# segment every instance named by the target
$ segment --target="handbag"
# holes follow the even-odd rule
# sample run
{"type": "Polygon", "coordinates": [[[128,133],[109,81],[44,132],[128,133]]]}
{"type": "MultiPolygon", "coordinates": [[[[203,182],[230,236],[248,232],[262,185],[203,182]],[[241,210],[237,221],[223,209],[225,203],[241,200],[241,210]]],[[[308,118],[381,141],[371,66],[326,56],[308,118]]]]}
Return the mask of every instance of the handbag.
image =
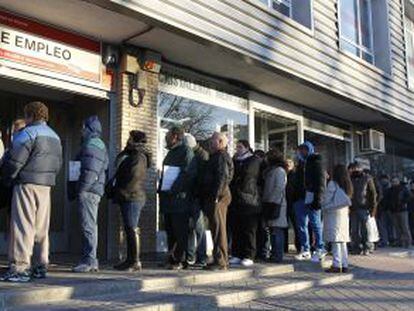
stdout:
{"type": "Polygon", "coordinates": [[[324,202],[322,203],[323,207],[323,209],[338,209],[351,206],[352,205],[352,201],[342,188],[341,188],[335,183],[336,188],[334,193],[330,202],[324,202]]]}
{"type": "Polygon", "coordinates": [[[366,224],[368,236],[368,242],[378,242],[380,239],[377,225],[375,217],[369,216],[366,224]]]}
{"type": "Polygon", "coordinates": [[[262,211],[263,217],[267,220],[275,220],[279,218],[281,210],[281,204],[270,202],[263,202],[262,205],[263,210],[262,211]]]}

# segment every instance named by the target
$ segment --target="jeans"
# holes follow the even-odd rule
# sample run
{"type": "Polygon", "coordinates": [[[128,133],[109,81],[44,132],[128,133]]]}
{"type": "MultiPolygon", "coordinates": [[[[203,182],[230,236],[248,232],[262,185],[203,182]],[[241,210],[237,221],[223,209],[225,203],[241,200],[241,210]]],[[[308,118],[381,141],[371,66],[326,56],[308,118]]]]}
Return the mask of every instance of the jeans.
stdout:
{"type": "Polygon", "coordinates": [[[347,243],[345,242],[333,242],[331,243],[332,247],[333,263],[333,267],[340,268],[348,268],[348,254],[347,243]]]}
{"type": "Polygon", "coordinates": [[[138,226],[141,213],[143,206],[143,204],[138,202],[125,202],[120,205],[121,213],[125,229],[126,228],[137,228],[138,226]]]}
{"type": "Polygon", "coordinates": [[[370,215],[369,211],[365,209],[357,209],[351,211],[350,218],[351,231],[352,249],[354,252],[369,251],[373,251],[373,244],[368,241],[367,222],[370,215]]]}
{"type": "Polygon", "coordinates": [[[394,242],[395,238],[394,228],[393,226],[391,214],[389,211],[384,210],[379,212],[377,219],[378,219],[378,228],[380,235],[380,240],[381,244],[385,246],[392,242],[394,242]]]}
{"type": "Polygon", "coordinates": [[[315,244],[316,250],[324,250],[324,244],[322,235],[322,231],[321,210],[313,210],[305,206],[304,200],[301,200],[294,203],[294,208],[296,216],[296,221],[298,229],[299,238],[302,251],[306,252],[310,252],[310,236],[309,232],[308,227],[309,226],[315,238],[315,244]]]}
{"type": "Polygon", "coordinates": [[[190,225],[188,238],[187,261],[192,262],[197,261],[203,263],[207,261],[207,252],[206,237],[204,217],[204,213],[200,210],[190,217],[190,225]]]}
{"type": "Polygon", "coordinates": [[[271,254],[271,260],[278,263],[282,262],[284,254],[285,234],[285,229],[283,228],[275,227],[271,227],[271,243],[272,247],[271,254]]]}
{"type": "Polygon", "coordinates": [[[81,229],[82,245],[82,254],[81,263],[91,265],[97,265],[98,263],[97,257],[98,235],[98,226],[97,221],[98,213],[98,209],[101,198],[100,196],[92,193],[87,192],[83,192],[79,194],[79,209],[81,229]]]}
{"type": "Polygon", "coordinates": [[[262,217],[260,217],[256,237],[257,252],[256,257],[261,258],[259,259],[265,260],[269,258],[271,249],[271,231],[268,225],[267,226],[267,221],[262,217]]]}

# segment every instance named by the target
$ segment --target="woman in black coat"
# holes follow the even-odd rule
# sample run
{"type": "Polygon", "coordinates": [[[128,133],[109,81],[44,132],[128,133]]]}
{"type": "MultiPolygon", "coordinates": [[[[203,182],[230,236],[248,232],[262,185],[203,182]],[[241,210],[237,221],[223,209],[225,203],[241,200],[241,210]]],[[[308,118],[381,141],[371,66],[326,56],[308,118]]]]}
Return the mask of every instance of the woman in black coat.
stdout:
{"type": "Polygon", "coordinates": [[[146,134],[140,131],[131,131],[129,139],[125,148],[117,157],[116,162],[116,172],[112,183],[113,187],[111,196],[116,203],[120,205],[121,212],[125,230],[127,243],[127,258],[122,262],[113,267],[118,270],[137,271],[142,269],[140,258],[140,231],[138,226],[141,212],[146,200],[145,186],[147,171],[151,164],[151,155],[146,146],[146,134]]]}
{"type": "Polygon", "coordinates": [[[243,139],[237,142],[237,150],[233,160],[234,162],[234,177],[230,185],[232,196],[232,202],[229,211],[229,216],[230,228],[232,235],[232,257],[230,264],[240,264],[244,266],[252,266],[256,253],[256,236],[261,210],[259,186],[259,181],[261,169],[261,161],[253,155],[249,143],[243,139]]]}

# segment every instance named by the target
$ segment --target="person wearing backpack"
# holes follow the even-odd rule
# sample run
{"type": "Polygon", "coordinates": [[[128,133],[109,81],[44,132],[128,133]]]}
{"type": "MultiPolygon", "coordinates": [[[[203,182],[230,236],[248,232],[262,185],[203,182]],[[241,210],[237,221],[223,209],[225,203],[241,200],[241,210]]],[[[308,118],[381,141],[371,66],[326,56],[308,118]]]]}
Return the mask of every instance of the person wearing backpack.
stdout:
{"type": "Polygon", "coordinates": [[[368,239],[367,223],[370,216],[375,218],[377,210],[377,193],[374,181],[370,175],[363,172],[362,166],[358,163],[351,163],[348,169],[351,175],[351,179],[353,186],[352,206],[350,215],[351,225],[351,231],[352,249],[353,253],[358,254],[369,255],[373,250],[373,244],[368,239]]]}
{"type": "Polygon", "coordinates": [[[322,203],[323,219],[323,232],[324,240],[331,243],[332,247],[333,263],[331,267],[325,271],[328,273],[346,273],[348,270],[348,254],[347,243],[350,242],[349,225],[349,208],[352,203],[350,198],[352,197],[353,191],[353,186],[348,171],[344,165],[337,165],[334,169],[331,180],[327,186],[322,203]]]}

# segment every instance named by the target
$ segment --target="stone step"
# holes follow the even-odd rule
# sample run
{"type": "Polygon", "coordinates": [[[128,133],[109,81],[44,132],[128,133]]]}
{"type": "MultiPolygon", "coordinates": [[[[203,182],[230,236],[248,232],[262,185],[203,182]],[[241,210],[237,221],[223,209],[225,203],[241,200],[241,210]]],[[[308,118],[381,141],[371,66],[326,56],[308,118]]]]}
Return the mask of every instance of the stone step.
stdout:
{"type": "Polygon", "coordinates": [[[150,292],[191,286],[211,284],[219,284],[225,282],[229,282],[256,277],[275,276],[294,272],[294,265],[290,264],[283,265],[258,265],[251,269],[234,269],[227,271],[221,271],[213,272],[198,270],[169,271],[161,270],[145,270],[141,274],[125,273],[121,273],[113,271],[105,271],[95,274],[74,274],[67,271],[50,273],[47,279],[24,284],[0,283],[0,310],[13,307],[31,305],[56,301],[63,301],[71,299],[86,299],[87,297],[107,295],[114,293],[127,293],[150,292]]]}
{"type": "Polygon", "coordinates": [[[45,304],[29,305],[9,310],[16,311],[60,311],[75,310],[86,311],[99,310],[103,311],[110,310],[140,311],[181,310],[203,311],[225,308],[238,309],[241,305],[245,307],[251,301],[267,297],[285,296],[318,286],[324,286],[352,280],[353,274],[333,275],[317,272],[296,272],[285,275],[255,276],[244,279],[235,280],[214,284],[205,284],[189,285],[154,291],[143,292],[110,294],[98,296],[74,299],[58,302],[52,302],[45,304]]]}

